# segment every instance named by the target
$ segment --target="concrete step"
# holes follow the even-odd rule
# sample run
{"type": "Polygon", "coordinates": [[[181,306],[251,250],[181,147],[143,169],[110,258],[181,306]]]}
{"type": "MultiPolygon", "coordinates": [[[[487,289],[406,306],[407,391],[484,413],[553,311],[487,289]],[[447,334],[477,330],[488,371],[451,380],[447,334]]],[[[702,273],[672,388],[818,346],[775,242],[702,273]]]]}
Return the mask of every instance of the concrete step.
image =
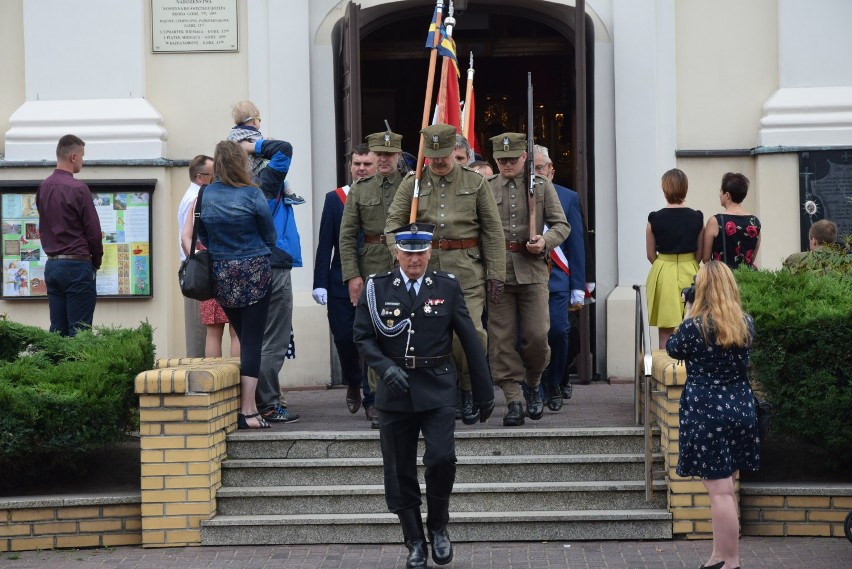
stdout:
{"type": "MultiPolygon", "coordinates": [[[[455,483],[451,500],[451,510],[455,513],[482,511],[520,510],[531,511],[572,510],[621,510],[666,509],[666,487],[663,481],[654,482],[654,500],[646,503],[644,482],[638,481],[598,481],[592,482],[531,482],[520,484],[486,483],[455,483]]],[[[386,507],[384,487],[379,485],[320,486],[223,487],[217,493],[217,515],[232,516],[269,515],[289,515],[306,513],[323,514],[384,511],[386,507]]],[[[425,496],[425,486],[421,485],[421,492],[425,496]]]]}
{"type": "MultiPolygon", "coordinates": [[[[456,542],[549,541],[562,540],[637,540],[672,539],[671,515],[665,511],[649,510],[564,510],[548,512],[532,511],[452,512],[449,527],[450,537],[456,542]]],[[[375,512],[362,514],[217,516],[211,520],[202,522],[202,545],[322,544],[341,543],[402,543],[402,534],[397,517],[392,514],[375,512]]]]}
{"type": "MultiPolygon", "coordinates": [[[[643,431],[641,427],[615,427],[611,428],[594,428],[550,429],[536,428],[469,430],[461,428],[456,431],[456,456],[495,456],[541,454],[569,455],[602,453],[609,454],[643,453],[643,431]]],[[[381,457],[378,431],[338,432],[312,432],[304,431],[268,432],[243,430],[230,434],[227,439],[229,459],[278,458],[358,458],[381,457]]],[[[419,453],[423,454],[423,446],[421,441],[419,453]]],[[[655,441],[660,432],[655,429],[655,441]]]]}
{"type": "MultiPolygon", "coordinates": [[[[644,480],[644,456],[640,454],[596,454],[598,455],[458,456],[456,483],[510,482],[514,483],[605,480],[611,481],[644,480]]],[[[376,485],[383,483],[382,458],[335,458],[331,459],[268,459],[228,460],[222,463],[222,485],[228,487],[261,486],[293,486],[330,485],[345,483],[376,485]]],[[[419,459],[419,476],[422,483],[424,467],[419,459]]],[[[654,455],[655,462],[662,464],[662,455],[654,455]]]]}

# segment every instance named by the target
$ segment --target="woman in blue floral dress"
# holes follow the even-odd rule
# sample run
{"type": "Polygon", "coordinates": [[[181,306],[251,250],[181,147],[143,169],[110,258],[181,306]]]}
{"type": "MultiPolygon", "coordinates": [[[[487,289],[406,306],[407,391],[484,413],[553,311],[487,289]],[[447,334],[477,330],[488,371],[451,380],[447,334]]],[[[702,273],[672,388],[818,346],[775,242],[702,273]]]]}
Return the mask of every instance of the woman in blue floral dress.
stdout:
{"type": "Polygon", "coordinates": [[[711,261],[702,267],[697,276],[695,302],[685,320],[667,342],[666,348],[669,356],[686,361],[687,377],[680,401],[680,423],[678,476],[701,476],[710,496],[713,537],[713,553],[701,569],[739,569],[738,541],[739,527],[736,496],[734,490],[734,477],[739,470],[757,470],[759,466],[759,432],[753,394],[748,380],[747,371],[751,343],[754,336],[754,320],[742,311],[738,288],[731,271],[723,262],[711,261]]]}

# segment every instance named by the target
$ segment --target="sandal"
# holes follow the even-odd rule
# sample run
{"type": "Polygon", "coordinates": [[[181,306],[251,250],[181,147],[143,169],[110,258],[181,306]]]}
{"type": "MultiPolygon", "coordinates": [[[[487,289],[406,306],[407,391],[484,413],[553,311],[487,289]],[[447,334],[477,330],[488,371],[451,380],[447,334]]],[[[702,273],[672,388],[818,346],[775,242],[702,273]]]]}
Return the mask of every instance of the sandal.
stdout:
{"type": "Polygon", "coordinates": [[[272,426],[258,413],[253,414],[249,415],[245,415],[241,413],[238,413],[238,422],[237,420],[238,429],[258,429],[269,428],[272,426]],[[258,426],[249,425],[247,419],[251,418],[256,418],[258,422],[258,426]]]}

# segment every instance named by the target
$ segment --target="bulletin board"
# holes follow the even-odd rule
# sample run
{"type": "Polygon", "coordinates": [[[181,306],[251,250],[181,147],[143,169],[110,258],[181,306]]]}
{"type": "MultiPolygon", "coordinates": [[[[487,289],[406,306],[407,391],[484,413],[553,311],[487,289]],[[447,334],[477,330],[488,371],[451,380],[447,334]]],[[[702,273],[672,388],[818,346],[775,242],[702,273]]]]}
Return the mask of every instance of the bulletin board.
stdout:
{"type": "MultiPolygon", "coordinates": [[[[98,298],[151,298],[153,294],[151,232],[151,203],[156,180],[83,180],[89,186],[101,226],[104,255],[96,280],[98,298]]],[[[2,259],[3,281],[2,296],[3,300],[41,298],[46,299],[47,291],[44,274],[47,255],[42,249],[39,231],[39,218],[36,206],[36,192],[40,181],[3,181],[0,185],[0,219],[2,223],[2,247],[0,253],[2,259]]]]}

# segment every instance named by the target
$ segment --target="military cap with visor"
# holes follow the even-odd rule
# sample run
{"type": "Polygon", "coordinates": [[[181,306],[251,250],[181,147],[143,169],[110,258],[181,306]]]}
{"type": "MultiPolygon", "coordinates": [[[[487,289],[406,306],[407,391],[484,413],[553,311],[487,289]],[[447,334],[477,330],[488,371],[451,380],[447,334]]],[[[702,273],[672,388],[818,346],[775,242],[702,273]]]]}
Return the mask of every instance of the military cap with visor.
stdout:
{"type": "Polygon", "coordinates": [[[403,136],[389,131],[370,134],[365,138],[369,150],[373,152],[390,153],[398,153],[402,152],[401,142],[403,136]]]}
{"type": "Polygon", "coordinates": [[[526,135],[522,133],[507,132],[491,138],[492,146],[492,154],[495,159],[520,157],[526,150],[526,135]]]}
{"type": "Polygon", "coordinates": [[[397,248],[406,252],[422,252],[426,251],[431,247],[433,235],[436,226],[433,224],[415,222],[400,227],[390,232],[394,234],[395,243],[397,248]]]}
{"type": "Polygon", "coordinates": [[[424,156],[430,158],[439,158],[449,156],[453,152],[456,142],[456,130],[454,126],[443,124],[434,124],[425,128],[420,131],[424,139],[424,156]]]}

